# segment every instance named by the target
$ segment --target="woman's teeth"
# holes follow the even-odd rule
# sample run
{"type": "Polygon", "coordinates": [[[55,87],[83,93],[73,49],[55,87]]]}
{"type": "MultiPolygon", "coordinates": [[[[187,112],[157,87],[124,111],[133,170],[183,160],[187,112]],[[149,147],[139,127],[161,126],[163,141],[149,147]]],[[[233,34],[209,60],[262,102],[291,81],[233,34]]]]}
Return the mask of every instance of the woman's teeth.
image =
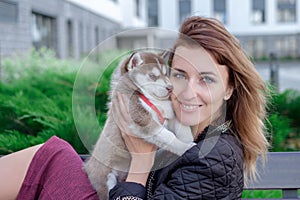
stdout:
{"type": "Polygon", "coordinates": [[[193,110],[197,108],[198,108],[198,106],[192,105],[188,105],[182,104],[183,107],[188,110],[193,110]]]}

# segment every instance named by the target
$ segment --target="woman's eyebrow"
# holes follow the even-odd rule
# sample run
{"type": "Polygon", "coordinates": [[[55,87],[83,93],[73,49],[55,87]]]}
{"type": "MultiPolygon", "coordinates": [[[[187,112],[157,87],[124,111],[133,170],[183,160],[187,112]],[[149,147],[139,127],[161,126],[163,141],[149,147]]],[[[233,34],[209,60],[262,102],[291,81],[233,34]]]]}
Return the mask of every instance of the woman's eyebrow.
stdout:
{"type": "Polygon", "coordinates": [[[198,74],[202,76],[205,75],[209,75],[218,76],[213,72],[201,72],[198,74]]]}
{"type": "Polygon", "coordinates": [[[186,73],[184,70],[176,68],[170,68],[172,69],[179,72],[184,73],[186,73]]]}
{"type": "MultiPolygon", "coordinates": [[[[199,72],[200,77],[201,76],[206,75],[211,75],[217,77],[217,74],[213,72],[209,71],[204,71],[206,72],[199,72]]],[[[182,69],[175,68],[171,68],[174,70],[181,73],[186,73],[184,74],[188,73],[182,69]]]]}

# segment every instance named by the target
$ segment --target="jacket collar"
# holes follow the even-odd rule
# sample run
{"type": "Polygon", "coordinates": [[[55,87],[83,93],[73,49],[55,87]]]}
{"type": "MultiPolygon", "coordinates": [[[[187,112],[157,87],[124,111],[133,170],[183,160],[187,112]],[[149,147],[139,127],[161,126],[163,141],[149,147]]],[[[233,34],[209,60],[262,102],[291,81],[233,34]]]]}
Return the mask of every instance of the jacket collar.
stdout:
{"type": "Polygon", "coordinates": [[[200,141],[210,137],[216,136],[228,131],[229,128],[230,130],[231,124],[231,120],[227,120],[229,121],[226,121],[222,124],[217,126],[215,125],[210,125],[208,126],[200,133],[195,141],[197,144],[200,141]]]}

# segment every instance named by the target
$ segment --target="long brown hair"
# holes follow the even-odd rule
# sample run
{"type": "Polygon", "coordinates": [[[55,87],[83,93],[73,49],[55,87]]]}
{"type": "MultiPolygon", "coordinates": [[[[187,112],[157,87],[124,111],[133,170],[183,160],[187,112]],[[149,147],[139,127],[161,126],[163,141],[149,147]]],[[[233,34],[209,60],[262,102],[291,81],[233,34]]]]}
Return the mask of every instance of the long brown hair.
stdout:
{"type": "Polygon", "coordinates": [[[194,42],[199,46],[199,45],[209,52],[218,64],[227,66],[229,70],[229,83],[234,89],[233,94],[227,102],[226,109],[226,118],[232,120],[232,127],[240,139],[243,146],[244,156],[244,174],[246,178],[245,183],[248,178],[255,180],[256,176],[256,160],[259,155],[265,158],[269,145],[265,135],[265,126],[264,122],[266,115],[267,98],[268,94],[265,83],[260,76],[249,58],[244,52],[240,45],[239,41],[231,34],[230,34],[220,22],[214,19],[201,17],[197,16],[193,16],[186,19],[181,26],[180,31],[180,35],[174,47],[174,50],[183,43],[190,45],[194,42]],[[189,42],[188,40],[192,40],[193,42],[189,42]],[[187,37],[190,39],[185,39],[187,37]]]}

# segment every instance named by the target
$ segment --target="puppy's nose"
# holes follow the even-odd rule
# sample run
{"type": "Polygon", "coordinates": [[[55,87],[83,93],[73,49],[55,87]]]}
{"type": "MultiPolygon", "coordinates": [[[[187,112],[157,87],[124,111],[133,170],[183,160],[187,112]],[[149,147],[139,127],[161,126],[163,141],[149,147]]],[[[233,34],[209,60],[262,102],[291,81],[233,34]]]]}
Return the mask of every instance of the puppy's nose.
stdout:
{"type": "Polygon", "coordinates": [[[173,86],[172,85],[168,85],[166,88],[169,93],[171,93],[173,90],[173,86]]]}

